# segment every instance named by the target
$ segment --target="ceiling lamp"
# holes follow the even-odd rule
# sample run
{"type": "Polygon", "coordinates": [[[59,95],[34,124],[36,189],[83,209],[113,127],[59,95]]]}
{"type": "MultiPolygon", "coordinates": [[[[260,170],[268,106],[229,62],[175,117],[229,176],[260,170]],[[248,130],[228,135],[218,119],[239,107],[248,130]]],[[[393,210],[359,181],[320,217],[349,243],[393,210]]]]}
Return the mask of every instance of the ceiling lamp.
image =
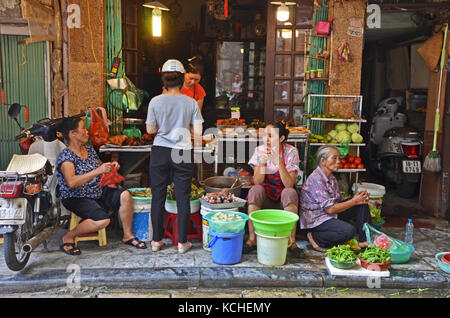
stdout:
{"type": "Polygon", "coordinates": [[[152,12],[152,33],[154,37],[161,37],[162,35],[162,11],[170,11],[170,9],[163,4],[157,1],[153,1],[155,2],[149,2],[142,5],[146,7],[153,9],[152,12]]]}
{"type": "Polygon", "coordinates": [[[296,5],[296,3],[294,2],[278,2],[274,1],[276,2],[271,2],[269,3],[275,5],[279,5],[279,6],[277,10],[277,20],[281,22],[284,22],[289,20],[290,16],[290,14],[288,6],[291,5],[296,5]]]}

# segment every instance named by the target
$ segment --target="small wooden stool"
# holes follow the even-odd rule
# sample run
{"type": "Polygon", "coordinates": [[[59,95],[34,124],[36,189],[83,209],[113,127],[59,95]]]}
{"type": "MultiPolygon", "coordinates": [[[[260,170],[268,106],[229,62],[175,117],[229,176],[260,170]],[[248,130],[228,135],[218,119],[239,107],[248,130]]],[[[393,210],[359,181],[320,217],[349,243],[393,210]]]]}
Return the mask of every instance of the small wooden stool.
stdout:
{"type": "MultiPolygon", "coordinates": [[[[178,233],[177,214],[171,213],[166,213],[166,218],[165,231],[163,237],[165,238],[167,237],[172,239],[174,246],[178,245],[178,233]]],[[[199,211],[195,213],[191,213],[190,216],[189,228],[188,232],[187,239],[197,238],[201,244],[202,240],[202,233],[201,216],[199,211]]]]}
{"type": "MultiPolygon", "coordinates": [[[[103,229],[101,229],[96,233],[91,233],[85,234],[75,237],[75,245],[76,247],[78,242],[83,241],[98,240],[99,244],[99,246],[106,246],[107,244],[106,231],[104,227],[103,229]]],[[[81,218],[74,213],[72,211],[71,216],[71,218],[69,228],[70,232],[71,231],[82,221],[82,218],[81,218]]]]}

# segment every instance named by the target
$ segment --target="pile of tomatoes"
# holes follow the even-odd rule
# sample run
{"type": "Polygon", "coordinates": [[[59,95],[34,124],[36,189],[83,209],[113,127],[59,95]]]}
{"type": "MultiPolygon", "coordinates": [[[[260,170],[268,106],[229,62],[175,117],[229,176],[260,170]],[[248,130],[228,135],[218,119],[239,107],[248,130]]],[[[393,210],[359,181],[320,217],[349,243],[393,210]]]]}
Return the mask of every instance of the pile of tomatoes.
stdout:
{"type": "Polygon", "coordinates": [[[342,169],[364,169],[364,164],[362,164],[362,161],[360,157],[354,157],[350,155],[345,156],[347,157],[341,159],[340,166],[339,168],[342,169]]]}

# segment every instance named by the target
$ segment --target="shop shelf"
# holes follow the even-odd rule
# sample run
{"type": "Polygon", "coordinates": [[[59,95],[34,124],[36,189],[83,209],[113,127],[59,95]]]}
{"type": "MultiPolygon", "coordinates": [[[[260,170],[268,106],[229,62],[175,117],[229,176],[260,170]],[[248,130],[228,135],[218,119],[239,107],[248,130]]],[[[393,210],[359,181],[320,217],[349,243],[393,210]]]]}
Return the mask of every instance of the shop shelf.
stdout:
{"type": "Polygon", "coordinates": [[[343,172],[341,173],[352,172],[364,172],[367,170],[365,169],[340,169],[336,172],[343,172]]]}
{"type": "MultiPolygon", "coordinates": [[[[340,146],[340,144],[336,143],[309,143],[309,145],[314,146],[330,145],[335,146],[340,146]]],[[[363,143],[358,144],[352,143],[351,144],[350,142],[349,146],[362,147],[367,145],[363,143]]]]}
{"type": "Polygon", "coordinates": [[[324,81],[328,81],[330,79],[326,78],[315,78],[311,79],[311,78],[305,81],[320,81],[320,80],[324,81]]]}
{"type": "Polygon", "coordinates": [[[364,123],[368,121],[364,119],[349,119],[331,118],[321,118],[311,117],[310,120],[323,121],[327,121],[344,122],[357,122],[364,123]]]}

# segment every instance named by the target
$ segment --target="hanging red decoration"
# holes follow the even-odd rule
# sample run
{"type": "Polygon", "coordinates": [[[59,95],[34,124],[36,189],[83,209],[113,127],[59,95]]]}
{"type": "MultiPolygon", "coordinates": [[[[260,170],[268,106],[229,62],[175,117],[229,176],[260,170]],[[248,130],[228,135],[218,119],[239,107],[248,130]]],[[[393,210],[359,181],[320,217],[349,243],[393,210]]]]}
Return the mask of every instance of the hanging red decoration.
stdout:
{"type": "Polygon", "coordinates": [[[228,0],[224,0],[224,16],[227,17],[228,17],[228,0]]]}

